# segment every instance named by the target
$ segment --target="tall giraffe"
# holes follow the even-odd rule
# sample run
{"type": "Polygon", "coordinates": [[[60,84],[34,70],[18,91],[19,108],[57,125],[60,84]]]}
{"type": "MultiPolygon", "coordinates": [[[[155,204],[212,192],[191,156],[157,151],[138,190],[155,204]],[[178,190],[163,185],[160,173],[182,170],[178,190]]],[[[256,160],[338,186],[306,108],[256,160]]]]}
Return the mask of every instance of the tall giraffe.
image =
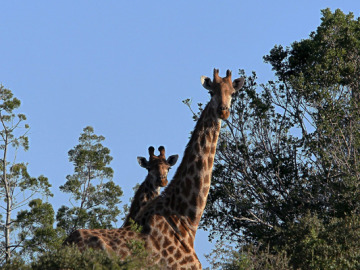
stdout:
{"type": "Polygon", "coordinates": [[[176,164],[179,155],[170,155],[166,160],[165,153],[165,149],[162,145],[158,149],[161,155],[157,156],[154,153],[155,149],[152,146],[148,148],[149,154],[149,161],[144,157],[137,157],[138,162],[140,166],[147,169],[148,173],[144,181],[138,188],[135,194],[130,208],[129,213],[126,218],[122,227],[131,225],[130,220],[136,220],[136,216],[144,209],[147,204],[160,195],[160,188],[165,187],[168,183],[167,176],[169,171],[172,166],[176,164]]]}
{"type": "Polygon", "coordinates": [[[140,224],[143,228],[141,233],[132,232],[128,227],[116,230],[78,230],[68,237],[67,243],[76,243],[80,249],[87,247],[101,248],[110,252],[114,252],[124,257],[130,254],[127,243],[134,239],[141,239],[145,241],[146,248],[152,252],[155,263],[159,263],[169,269],[202,269],[194,249],[194,241],[199,222],[205,207],[210,186],[213,165],[217,142],[221,126],[221,120],[228,119],[232,95],[244,85],[244,78],[239,78],[232,81],[229,69],[223,79],[219,75],[219,70],[214,69],[213,80],[204,76],[200,77],[202,84],[210,93],[211,99],[202,112],[184,152],[184,156],[173,179],[160,196],[147,205],[140,216],[136,217],[136,222],[140,224]]]}

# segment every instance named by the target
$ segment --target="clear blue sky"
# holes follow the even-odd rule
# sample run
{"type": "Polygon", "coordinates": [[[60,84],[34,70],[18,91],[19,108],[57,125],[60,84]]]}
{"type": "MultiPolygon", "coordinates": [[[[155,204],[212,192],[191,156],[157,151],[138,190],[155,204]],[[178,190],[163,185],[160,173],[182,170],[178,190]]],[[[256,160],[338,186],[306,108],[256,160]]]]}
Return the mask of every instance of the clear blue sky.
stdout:
{"type": "MultiPolygon", "coordinates": [[[[30,126],[30,150],[18,157],[29,164],[29,170],[32,176],[46,175],[53,186],[54,198],[48,199],[56,208],[68,202],[68,197],[58,191],[58,186],[65,182],[65,176],[72,173],[73,166],[68,162],[67,152],[78,143],[78,138],[84,127],[91,124],[95,129],[95,133],[106,137],[104,145],[110,148],[114,160],[111,165],[115,171],[114,181],[121,186],[124,192],[123,201],[127,203],[133,192],[132,187],[145,179],[146,171],[137,164],[136,156],[147,156],[147,147],[165,145],[167,154],[179,154],[181,159],[191,131],[194,125],[191,113],[181,101],[191,97],[194,103],[206,103],[210,98],[200,84],[200,75],[211,76],[213,67],[219,68],[222,75],[230,68],[235,75],[240,68],[247,72],[256,71],[260,81],[264,82],[273,76],[269,65],[263,63],[262,57],[276,44],[287,46],[308,36],[320,24],[321,10],[329,6],[333,11],[338,7],[346,13],[352,11],[357,18],[360,10],[360,0],[325,1],[315,0],[292,1],[286,0],[260,1],[91,1],[0,1],[0,83],[11,90],[23,102],[20,111],[27,115],[30,126]]],[[[208,243],[206,232],[198,232],[195,248],[204,267],[208,265],[202,254],[210,252],[213,245],[208,243]]]]}

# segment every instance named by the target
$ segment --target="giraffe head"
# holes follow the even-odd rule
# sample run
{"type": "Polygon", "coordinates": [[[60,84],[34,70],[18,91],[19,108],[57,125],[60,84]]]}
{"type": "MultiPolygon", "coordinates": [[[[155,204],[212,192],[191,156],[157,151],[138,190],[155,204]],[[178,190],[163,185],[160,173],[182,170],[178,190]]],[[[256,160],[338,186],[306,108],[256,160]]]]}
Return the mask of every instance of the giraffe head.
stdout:
{"type": "Polygon", "coordinates": [[[231,71],[227,69],[226,77],[222,78],[219,75],[219,69],[214,69],[213,81],[208,77],[202,75],[201,80],[203,87],[207,89],[212,97],[211,101],[218,118],[224,120],[228,118],[230,114],[229,110],[231,103],[232,95],[237,91],[242,88],[244,82],[244,78],[238,78],[232,81],[231,76],[231,71]]]}
{"type": "Polygon", "coordinates": [[[144,157],[136,157],[141,167],[146,168],[148,171],[149,177],[150,175],[154,186],[162,187],[166,186],[168,182],[167,177],[168,172],[172,166],[176,164],[179,155],[171,155],[166,160],[165,153],[165,149],[162,145],[158,149],[160,153],[157,157],[154,153],[155,149],[151,146],[148,150],[149,150],[149,161],[144,157]]]}

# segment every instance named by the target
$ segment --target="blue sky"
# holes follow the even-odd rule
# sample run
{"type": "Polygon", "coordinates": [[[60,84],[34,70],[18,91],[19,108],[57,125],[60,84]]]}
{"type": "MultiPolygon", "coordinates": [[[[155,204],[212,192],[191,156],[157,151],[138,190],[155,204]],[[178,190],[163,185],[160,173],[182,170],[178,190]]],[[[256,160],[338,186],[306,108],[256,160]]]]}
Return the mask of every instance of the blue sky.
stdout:
{"type": "MultiPolygon", "coordinates": [[[[337,7],[346,13],[351,11],[358,18],[360,9],[360,1],[322,1],[318,0],[288,1],[119,1],[4,1],[0,1],[0,83],[11,90],[23,102],[19,111],[27,115],[30,126],[30,150],[20,155],[18,159],[29,163],[29,170],[32,176],[45,175],[53,185],[54,198],[48,199],[56,208],[68,202],[68,197],[58,191],[58,186],[64,183],[66,175],[71,174],[73,167],[68,161],[67,152],[76,145],[83,128],[88,125],[94,126],[96,134],[105,136],[104,145],[110,148],[114,160],[111,165],[115,172],[114,181],[121,186],[124,192],[123,201],[127,203],[133,192],[132,187],[145,179],[146,171],[137,164],[136,156],[147,156],[147,147],[165,145],[167,154],[179,154],[181,159],[190,133],[194,126],[190,110],[180,101],[191,97],[194,104],[200,102],[205,104],[210,98],[200,84],[200,75],[211,76],[213,67],[219,68],[222,76],[230,68],[235,75],[240,68],[247,72],[256,71],[261,83],[273,78],[270,66],[263,63],[262,57],[276,44],[287,46],[306,37],[320,25],[321,10],[329,6],[333,12],[337,7]]],[[[204,267],[208,265],[202,254],[210,252],[213,245],[208,243],[206,233],[199,231],[194,246],[204,267]]]]}

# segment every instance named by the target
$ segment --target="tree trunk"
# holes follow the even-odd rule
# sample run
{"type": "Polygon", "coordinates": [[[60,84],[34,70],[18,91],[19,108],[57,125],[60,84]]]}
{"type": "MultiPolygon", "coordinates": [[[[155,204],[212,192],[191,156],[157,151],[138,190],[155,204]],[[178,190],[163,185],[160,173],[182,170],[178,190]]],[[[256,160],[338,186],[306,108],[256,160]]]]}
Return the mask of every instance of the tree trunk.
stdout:
{"type": "Polygon", "coordinates": [[[7,135],[5,135],[5,140],[4,144],[5,148],[4,147],[3,164],[3,169],[2,173],[3,175],[3,179],[6,195],[6,205],[7,205],[6,209],[6,213],[5,234],[5,250],[6,262],[10,261],[11,254],[10,243],[11,221],[12,203],[12,197],[10,183],[8,182],[6,168],[7,151],[8,141],[7,135]]]}

